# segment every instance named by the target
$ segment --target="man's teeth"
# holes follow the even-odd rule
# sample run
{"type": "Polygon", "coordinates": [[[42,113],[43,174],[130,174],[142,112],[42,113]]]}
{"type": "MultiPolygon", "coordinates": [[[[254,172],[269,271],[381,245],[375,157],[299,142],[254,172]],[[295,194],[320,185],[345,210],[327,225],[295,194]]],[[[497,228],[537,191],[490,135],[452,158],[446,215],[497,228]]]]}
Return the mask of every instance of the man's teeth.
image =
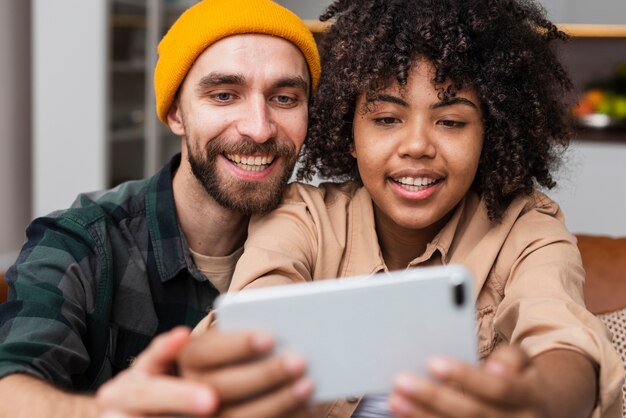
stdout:
{"type": "Polygon", "coordinates": [[[226,154],[227,159],[237,164],[237,166],[243,169],[251,171],[260,171],[266,168],[270,164],[272,163],[276,156],[251,156],[236,154],[226,154]]]}
{"type": "Polygon", "coordinates": [[[403,177],[394,180],[409,190],[419,190],[431,185],[437,182],[438,180],[430,178],[420,177],[412,178],[414,177],[403,177]]]}

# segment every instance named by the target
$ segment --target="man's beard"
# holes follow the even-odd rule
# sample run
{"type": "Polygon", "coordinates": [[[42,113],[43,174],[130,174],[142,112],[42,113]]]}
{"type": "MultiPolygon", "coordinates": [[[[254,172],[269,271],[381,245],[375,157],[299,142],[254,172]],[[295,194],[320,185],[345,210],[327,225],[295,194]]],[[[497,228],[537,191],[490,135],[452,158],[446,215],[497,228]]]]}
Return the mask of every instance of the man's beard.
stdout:
{"type": "MultiPolygon", "coordinates": [[[[188,159],[193,173],[210,196],[222,206],[232,211],[246,215],[251,215],[257,213],[264,214],[277,207],[281,200],[296,162],[297,157],[295,146],[292,142],[284,141],[279,143],[273,139],[263,143],[257,143],[248,139],[243,139],[236,141],[229,141],[221,137],[214,138],[207,143],[204,151],[197,146],[192,148],[192,141],[188,136],[186,140],[188,159]],[[262,155],[274,155],[275,159],[282,158],[282,173],[273,173],[265,180],[254,181],[233,177],[226,177],[217,170],[217,157],[224,154],[262,155]]],[[[274,170],[281,169],[274,166],[274,170]]]]}

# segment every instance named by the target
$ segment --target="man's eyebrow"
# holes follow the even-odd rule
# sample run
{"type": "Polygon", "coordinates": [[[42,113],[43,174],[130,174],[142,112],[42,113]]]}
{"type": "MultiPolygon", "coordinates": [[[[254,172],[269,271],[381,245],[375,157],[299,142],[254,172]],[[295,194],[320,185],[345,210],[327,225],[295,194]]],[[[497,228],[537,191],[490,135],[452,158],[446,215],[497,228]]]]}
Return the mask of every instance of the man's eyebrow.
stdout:
{"type": "Polygon", "coordinates": [[[478,106],[470,100],[462,97],[452,97],[440,101],[434,104],[430,107],[433,109],[441,108],[442,107],[455,105],[459,104],[469,106],[473,108],[478,110],[478,106]]]}
{"type": "Polygon", "coordinates": [[[367,101],[371,103],[380,101],[381,102],[386,102],[395,104],[399,105],[403,107],[409,107],[408,103],[406,101],[399,97],[386,94],[377,94],[373,96],[372,100],[367,101]]]}
{"type": "MultiPolygon", "coordinates": [[[[202,78],[198,84],[198,90],[201,92],[216,86],[225,85],[233,85],[244,86],[247,84],[244,76],[240,74],[236,74],[218,73],[214,72],[202,78]]],[[[309,91],[308,83],[301,76],[296,76],[292,77],[287,77],[281,78],[274,82],[272,86],[274,88],[278,88],[289,87],[298,88],[304,91],[305,93],[309,91]]]]}
{"type": "Polygon", "coordinates": [[[201,79],[198,84],[198,89],[201,91],[220,85],[238,85],[242,86],[246,84],[245,78],[240,74],[233,74],[219,73],[213,72],[206,76],[201,79]]]}
{"type": "Polygon", "coordinates": [[[309,92],[309,87],[307,82],[302,77],[298,76],[288,77],[282,78],[276,81],[273,85],[274,88],[285,88],[283,87],[299,88],[305,92],[309,92]]]}

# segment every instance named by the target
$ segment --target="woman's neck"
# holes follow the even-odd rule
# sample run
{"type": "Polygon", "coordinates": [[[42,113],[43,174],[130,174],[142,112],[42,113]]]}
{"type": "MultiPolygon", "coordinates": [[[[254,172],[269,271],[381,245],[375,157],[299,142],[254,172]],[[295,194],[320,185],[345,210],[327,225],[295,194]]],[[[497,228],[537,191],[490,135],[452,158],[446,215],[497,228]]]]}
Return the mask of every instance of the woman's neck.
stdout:
{"type": "Polygon", "coordinates": [[[425,252],[427,246],[439,232],[448,220],[449,216],[445,217],[439,221],[424,229],[414,229],[406,228],[397,224],[383,212],[374,204],[375,225],[379,243],[384,261],[389,271],[405,269],[409,264],[414,259],[425,252]]]}

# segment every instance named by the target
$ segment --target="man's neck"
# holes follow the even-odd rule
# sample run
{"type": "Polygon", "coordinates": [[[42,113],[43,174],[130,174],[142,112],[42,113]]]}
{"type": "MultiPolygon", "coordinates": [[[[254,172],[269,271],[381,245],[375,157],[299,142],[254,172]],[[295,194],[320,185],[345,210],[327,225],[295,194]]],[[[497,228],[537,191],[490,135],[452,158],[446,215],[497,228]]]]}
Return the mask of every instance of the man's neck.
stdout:
{"type": "Polygon", "coordinates": [[[229,255],[242,246],[247,236],[247,229],[249,217],[224,208],[209,195],[193,175],[189,167],[182,163],[173,179],[173,194],[178,217],[183,233],[191,249],[199,254],[216,257],[229,255]]]}

